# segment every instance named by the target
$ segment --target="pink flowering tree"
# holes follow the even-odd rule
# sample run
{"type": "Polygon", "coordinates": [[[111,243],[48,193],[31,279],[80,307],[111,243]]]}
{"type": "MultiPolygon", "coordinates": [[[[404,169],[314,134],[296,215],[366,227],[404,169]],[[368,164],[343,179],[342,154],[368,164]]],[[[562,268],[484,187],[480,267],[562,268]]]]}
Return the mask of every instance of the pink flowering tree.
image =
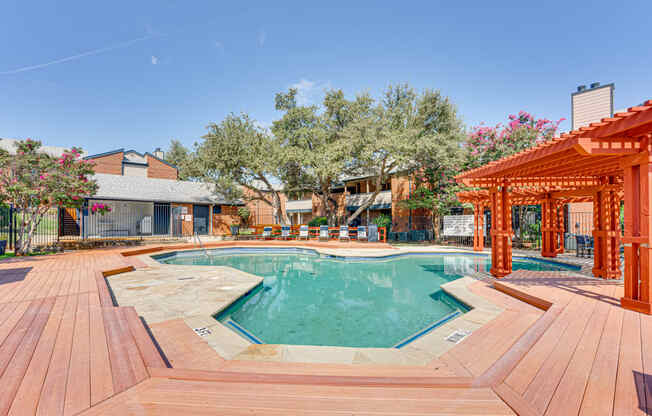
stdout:
{"type": "MultiPolygon", "coordinates": [[[[519,152],[548,140],[554,137],[563,118],[555,122],[544,118],[538,119],[529,113],[521,110],[517,115],[509,115],[507,124],[500,123],[492,127],[482,125],[474,127],[469,135],[465,145],[467,152],[466,168],[474,168],[519,152]]],[[[517,212],[519,224],[524,224],[525,217],[530,209],[530,206],[519,206],[517,212]]],[[[519,230],[519,239],[523,241],[526,230],[522,225],[519,230]]]]}
{"type": "Polygon", "coordinates": [[[40,151],[41,142],[28,139],[17,142],[15,156],[0,150],[0,203],[12,204],[18,212],[18,225],[15,251],[17,255],[29,254],[32,250],[32,242],[38,228],[46,213],[53,207],[81,207],[84,203],[85,199],[94,195],[97,190],[97,183],[88,177],[94,174],[93,164],[81,158],[80,148],[73,148],[58,157],[52,157],[40,151]]]}
{"type": "Polygon", "coordinates": [[[472,168],[481,166],[504,157],[509,156],[552,138],[556,133],[563,118],[555,122],[544,118],[538,119],[529,113],[521,110],[517,115],[509,115],[509,122],[505,124],[500,123],[493,127],[482,124],[473,128],[464,147],[468,150],[467,157],[467,167],[472,168]]]}

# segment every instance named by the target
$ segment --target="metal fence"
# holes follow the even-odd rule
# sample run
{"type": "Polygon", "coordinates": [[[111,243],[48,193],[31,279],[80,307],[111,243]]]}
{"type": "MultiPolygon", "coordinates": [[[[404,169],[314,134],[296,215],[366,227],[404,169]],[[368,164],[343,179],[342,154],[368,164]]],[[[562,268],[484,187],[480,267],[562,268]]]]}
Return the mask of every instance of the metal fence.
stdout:
{"type": "MultiPolygon", "coordinates": [[[[176,237],[193,235],[192,221],[184,221],[187,217],[177,212],[173,212],[169,204],[159,204],[113,201],[99,201],[111,207],[111,211],[103,215],[94,212],[87,206],[81,209],[55,208],[48,210],[37,227],[32,237],[32,247],[39,247],[50,246],[63,241],[141,239],[148,236],[159,237],[176,237]]],[[[24,219],[21,211],[6,205],[0,205],[0,241],[7,240],[7,249],[14,250],[19,237],[20,225],[24,219]]]]}
{"type": "MultiPolygon", "coordinates": [[[[14,249],[17,241],[20,228],[20,224],[24,221],[24,214],[20,211],[9,206],[4,205],[0,207],[0,240],[7,240],[7,248],[14,249]]],[[[59,220],[58,209],[54,208],[46,212],[32,236],[32,246],[47,246],[57,242],[59,234],[59,220]]]]}

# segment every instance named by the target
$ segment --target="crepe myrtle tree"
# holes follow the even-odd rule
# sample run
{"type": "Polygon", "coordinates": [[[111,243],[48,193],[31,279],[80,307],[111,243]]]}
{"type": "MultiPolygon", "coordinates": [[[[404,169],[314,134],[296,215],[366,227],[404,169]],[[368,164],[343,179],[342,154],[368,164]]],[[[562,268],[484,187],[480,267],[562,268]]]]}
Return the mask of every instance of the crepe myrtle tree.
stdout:
{"type": "MultiPolygon", "coordinates": [[[[555,122],[546,118],[537,118],[527,111],[520,110],[518,114],[512,114],[507,117],[509,121],[505,124],[500,123],[492,127],[481,124],[472,129],[465,144],[466,152],[466,169],[475,168],[496,160],[509,156],[551,139],[557,132],[560,123],[566,119],[562,118],[555,122]]],[[[519,226],[519,239],[523,242],[526,232],[526,227],[521,226],[531,208],[530,206],[518,206],[516,214],[519,226]]]]}
{"type": "Polygon", "coordinates": [[[212,123],[207,127],[208,133],[203,136],[203,141],[196,146],[193,171],[201,173],[199,178],[215,185],[215,190],[230,198],[242,198],[246,200],[259,200],[272,207],[274,217],[282,224],[290,224],[289,220],[281,202],[281,190],[275,185],[284,161],[283,148],[278,140],[246,114],[229,114],[220,124],[212,123]]]}
{"type": "MultiPolygon", "coordinates": [[[[86,198],[93,196],[97,190],[97,183],[89,178],[94,172],[92,162],[81,159],[81,149],[75,147],[66,151],[59,157],[53,157],[39,151],[42,142],[29,139],[16,143],[16,155],[11,155],[5,151],[0,151],[0,202],[11,204],[18,212],[16,247],[15,251],[17,255],[24,255],[32,252],[33,239],[44,216],[52,207],[82,207],[86,198]]],[[[104,206],[93,209],[101,214],[111,209],[104,206]]]]}

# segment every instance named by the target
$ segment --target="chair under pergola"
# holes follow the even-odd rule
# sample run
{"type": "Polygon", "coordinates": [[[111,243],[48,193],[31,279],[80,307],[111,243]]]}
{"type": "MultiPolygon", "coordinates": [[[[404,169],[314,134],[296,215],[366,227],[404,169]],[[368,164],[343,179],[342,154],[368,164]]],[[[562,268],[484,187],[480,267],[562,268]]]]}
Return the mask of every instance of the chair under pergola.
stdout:
{"type": "Polygon", "coordinates": [[[563,252],[563,205],[572,202],[593,202],[594,276],[609,279],[621,278],[620,257],[620,244],[624,244],[624,294],[620,304],[625,308],[648,314],[652,314],[651,258],[652,228],[652,99],[640,105],[555,138],[519,153],[462,173],[456,177],[456,181],[477,189],[458,193],[459,200],[475,204],[474,250],[483,249],[482,215],[485,205],[491,209],[491,227],[492,275],[500,279],[512,272],[512,205],[540,204],[542,208],[542,256],[554,257],[563,252]],[[620,202],[624,200],[624,237],[620,232],[620,202]]]}

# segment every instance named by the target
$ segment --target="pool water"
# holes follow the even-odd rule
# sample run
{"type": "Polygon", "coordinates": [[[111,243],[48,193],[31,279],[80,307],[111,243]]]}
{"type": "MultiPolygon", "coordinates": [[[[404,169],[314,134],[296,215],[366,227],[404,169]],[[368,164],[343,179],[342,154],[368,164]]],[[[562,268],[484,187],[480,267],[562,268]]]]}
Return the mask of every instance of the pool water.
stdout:
{"type": "MultiPolygon", "coordinates": [[[[360,347],[385,347],[402,346],[416,334],[432,329],[433,324],[441,323],[467,311],[467,307],[442,291],[441,285],[480,270],[489,271],[491,261],[485,256],[447,254],[443,255],[412,255],[381,259],[348,259],[325,257],[309,251],[299,252],[214,250],[207,256],[202,253],[178,253],[173,256],[158,258],[161,262],[173,264],[226,266],[264,277],[262,284],[216,316],[218,320],[255,342],[270,344],[322,345],[360,347]]],[[[528,260],[513,259],[513,269],[546,270],[565,270],[563,266],[528,260]]]]}

